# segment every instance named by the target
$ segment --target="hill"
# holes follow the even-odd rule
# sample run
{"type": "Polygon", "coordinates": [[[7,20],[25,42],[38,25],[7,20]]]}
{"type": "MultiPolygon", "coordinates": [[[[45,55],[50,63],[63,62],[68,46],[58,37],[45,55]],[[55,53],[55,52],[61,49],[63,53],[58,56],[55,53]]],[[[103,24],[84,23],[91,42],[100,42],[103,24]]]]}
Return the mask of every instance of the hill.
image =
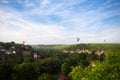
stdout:
{"type": "Polygon", "coordinates": [[[115,50],[120,50],[120,43],[93,43],[89,44],[80,44],[66,45],[61,45],[52,47],[55,49],[66,50],[71,50],[82,49],[80,50],[84,49],[88,49],[101,50],[110,50],[108,49],[115,50]]]}

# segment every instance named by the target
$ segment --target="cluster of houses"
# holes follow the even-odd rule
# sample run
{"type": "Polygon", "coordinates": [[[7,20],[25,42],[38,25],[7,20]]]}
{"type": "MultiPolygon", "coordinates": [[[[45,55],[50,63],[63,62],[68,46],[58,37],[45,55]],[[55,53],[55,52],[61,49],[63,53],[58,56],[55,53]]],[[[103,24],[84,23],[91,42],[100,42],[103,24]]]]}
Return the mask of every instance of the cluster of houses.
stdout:
{"type": "Polygon", "coordinates": [[[25,56],[29,55],[33,58],[35,59],[33,60],[37,60],[40,59],[40,54],[38,53],[32,53],[30,49],[28,48],[31,46],[26,45],[22,45],[22,47],[25,47],[23,49],[19,48],[17,48],[14,46],[9,47],[9,49],[5,49],[4,47],[0,45],[0,63],[2,63],[4,59],[3,60],[4,57],[2,56],[7,55],[20,56],[24,57],[25,56]]]}
{"type": "Polygon", "coordinates": [[[1,46],[0,47],[0,54],[16,54],[16,51],[14,46],[11,46],[8,51],[7,49],[6,49],[1,46]]]}
{"type": "Polygon", "coordinates": [[[63,53],[78,53],[78,54],[82,53],[86,53],[90,54],[94,51],[95,51],[95,54],[100,55],[106,52],[105,50],[95,50],[97,51],[94,50],[82,49],[83,50],[79,49],[75,49],[77,50],[63,50],[63,53]]]}

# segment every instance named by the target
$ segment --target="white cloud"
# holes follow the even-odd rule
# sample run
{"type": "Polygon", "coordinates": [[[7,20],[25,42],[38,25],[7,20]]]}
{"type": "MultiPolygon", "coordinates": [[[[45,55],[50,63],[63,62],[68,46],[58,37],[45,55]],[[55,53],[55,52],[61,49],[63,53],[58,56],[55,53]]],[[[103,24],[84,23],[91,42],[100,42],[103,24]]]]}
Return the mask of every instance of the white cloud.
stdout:
{"type": "Polygon", "coordinates": [[[0,28],[1,32],[0,33],[1,36],[0,40],[3,41],[13,41],[22,42],[24,40],[30,44],[36,44],[34,43],[38,44],[36,43],[40,44],[44,43],[47,44],[52,43],[50,44],[54,43],[58,43],[58,42],[61,43],[62,41],[61,42],[59,41],[63,39],[61,38],[65,38],[68,34],[70,32],[66,31],[66,29],[62,26],[55,25],[51,24],[48,24],[36,23],[29,20],[25,19],[22,17],[16,16],[20,14],[13,13],[9,13],[9,14],[4,11],[0,10],[1,14],[0,17],[2,17],[4,18],[0,18],[0,28]],[[3,17],[4,15],[5,17],[3,17]]]}
{"type": "Polygon", "coordinates": [[[106,39],[107,42],[112,43],[114,42],[119,43],[120,41],[120,34],[119,36],[120,27],[115,27],[117,28],[110,28],[105,30],[100,34],[102,35],[99,35],[101,39],[99,40],[103,39],[106,39]]]}
{"type": "Polygon", "coordinates": [[[112,0],[107,0],[108,3],[114,1],[112,0]]]}
{"type": "Polygon", "coordinates": [[[44,6],[48,4],[50,0],[43,0],[41,4],[42,5],[44,6]]]}
{"type": "Polygon", "coordinates": [[[0,2],[1,2],[5,4],[9,3],[8,2],[8,0],[1,0],[0,2]]]}
{"type": "MultiPolygon", "coordinates": [[[[93,42],[103,42],[105,38],[107,41],[108,42],[120,42],[120,36],[118,35],[120,30],[119,26],[117,26],[110,24],[109,25],[105,24],[104,24],[103,20],[117,15],[120,15],[119,10],[120,9],[117,9],[109,11],[104,11],[104,10],[108,5],[105,6],[101,8],[99,8],[95,10],[87,10],[79,12],[78,12],[68,8],[70,7],[71,9],[73,5],[80,1],[80,0],[76,0],[76,2],[73,0],[66,2],[65,0],[60,3],[53,3],[52,5],[52,0],[42,0],[44,1],[40,3],[44,5],[44,6],[37,5],[37,6],[32,2],[28,2],[30,1],[26,0],[25,6],[26,10],[26,12],[21,13],[14,11],[14,10],[7,7],[6,8],[0,7],[0,30],[0,41],[15,41],[20,43],[21,42],[24,40],[25,41],[29,44],[58,44],[71,43],[69,44],[77,43],[76,38],[79,37],[80,37],[80,43],[84,43],[84,42],[88,43],[93,42]],[[62,20],[58,23],[54,23],[54,21],[49,23],[35,22],[31,20],[25,18],[23,17],[28,17],[32,15],[34,15],[43,16],[47,21],[47,18],[50,22],[49,15],[55,15],[61,18],[62,20]],[[26,9],[29,8],[32,7],[32,9],[28,10],[26,9]],[[66,24],[70,27],[69,28],[65,26],[66,24]],[[9,14],[8,12],[9,9],[9,14]]],[[[81,0],[81,2],[81,3],[85,1],[86,0],[81,0]]]]}

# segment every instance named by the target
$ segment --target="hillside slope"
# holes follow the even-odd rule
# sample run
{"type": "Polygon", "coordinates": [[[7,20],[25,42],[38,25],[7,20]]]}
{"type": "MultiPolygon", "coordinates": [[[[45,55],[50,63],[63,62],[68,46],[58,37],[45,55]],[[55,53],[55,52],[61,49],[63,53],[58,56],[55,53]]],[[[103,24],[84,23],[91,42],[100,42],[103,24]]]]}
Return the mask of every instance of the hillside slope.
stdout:
{"type": "Polygon", "coordinates": [[[101,43],[93,43],[89,44],[78,44],[70,45],[66,45],[54,46],[54,50],[55,49],[65,50],[63,49],[67,50],[71,50],[82,49],[80,50],[84,49],[88,49],[101,50],[106,50],[110,49],[115,50],[120,50],[120,43],[105,43],[107,44],[101,43]]]}

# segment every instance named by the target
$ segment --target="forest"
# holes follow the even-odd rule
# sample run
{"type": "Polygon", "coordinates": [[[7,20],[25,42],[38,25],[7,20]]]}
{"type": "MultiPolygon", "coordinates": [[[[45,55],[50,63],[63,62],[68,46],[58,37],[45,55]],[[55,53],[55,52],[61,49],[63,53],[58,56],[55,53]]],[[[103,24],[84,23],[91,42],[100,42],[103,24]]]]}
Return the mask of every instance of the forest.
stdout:
{"type": "Polygon", "coordinates": [[[7,43],[0,42],[0,57],[2,61],[0,63],[0,80],[120,80],[120,44],[106,43],[102,43],[96,44],[98,43],[84,44],[64,45],[29,45],[17,44],[13,42],[7,43]],[[16,47],[14,49],[16,52],[16,54],[10,54],[2,53],[3,47],[6,51],[10,51],[11,47],[12,46],[16,47]],[[29,51],[32,53],[28,55],[22,55],[21,53],[25,50],[29,51]],[[34,59],[34,54],[36,53],[40,55],[40,58],[38,59],[34,59]],[[101,50],[105,51],[103,53],[97,54],[98,51],[103,51],[101,50]],[[79,53],[75,52],[77,50],[81,51],[85,50],[84,51],[79,53]],[[86,52],[85,51],[86,50],[92,51],[90,53],[86,52]],[[64,50],[70,51],[66,53],[65,54],[64,50]],[[71,51],[74,51],[74,53],[69,52],[71,51]],[[15,55],[17,54],[21,54],[21,55],[15,55]],[[26,47],[27,45],[27,49],[26,47]]]}

